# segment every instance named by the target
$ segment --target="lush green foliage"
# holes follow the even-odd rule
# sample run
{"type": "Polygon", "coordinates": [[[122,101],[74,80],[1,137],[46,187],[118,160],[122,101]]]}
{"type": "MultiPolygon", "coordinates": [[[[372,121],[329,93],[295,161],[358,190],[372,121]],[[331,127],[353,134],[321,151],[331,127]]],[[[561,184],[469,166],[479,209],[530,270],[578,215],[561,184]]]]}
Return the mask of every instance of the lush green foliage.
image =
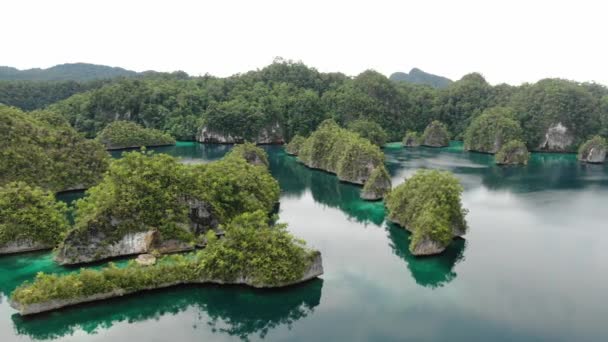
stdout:
{"type": "Polygon", "coordinates": [[[504,165],[512,165],[521,164],[526,165],[530,156],[525,144],[519,140],[511,140],[502,146],[495,155],[495,160],[497,164],[504,165]]]}
{"type": "Polygon", "coordinates": [[[331,172],[336,173],[340,179],[357,183],[362,183],[367,180],[375,167],[383,164],[384,160],[384,155],[378,146],[374,145],[368,140],[351,131],[341,128],[332,120],[325,120],[316,131],[311,134],[301,146],[298,157],[303,162],[310,167],[322,169],[331,172]]]}
{"type": "Polygon", "coordinates": [[[200,266],[203,274],[210,279],[220,279],[226,282],[231,282],[240,279],[248,279],[253,285],[278,285],[292,283],[301,278],[315,256],[315,252],[307,250],[303,241],[296,239],[288,233],[284,224],[278,224],[272,227],[268,226],[268,216],[262,211],[242,214],[223,227],[226,232],[226,237],[209,244],[202,254],[200,266]]]}
{"type": "Polygon", "coordinates": [[[584,160],[589,153],[590,149],[599,149],[608,150],[608,143],[606,139],[600,136],[595,136],[590,139],[580,146],[578,153],[578,160],[584,160]]]}
{"type": "MultiPolygon", "coordinates": [[[[584,138],[599,132],[601,123],[599,115],[600,107],[600,99],[591,92],[588,86],[569,81],[557,79],[546,79],[532,85],[523,85],[513,97],[513,105],[523,129],[524,140],[531,149],[536,149],[541,143],[548,128],[559,123],[566,126],[575,139],[572,150],[582,142],[584,138]]],[[[606,89],[601,87],[598,92],[606,94],[606,89]]]]}
{"type": "MultiPolygon", "coordinates": [[[[228,156],[222,160],[202,165],[192,166],[191,173],[195,183],[193,195],[203,197],[210,202],[220,222],[227,222],[241,213],[261,210],[267,213],[272,211],[279,199],[280,189],[278,183],[270,174],[266,168],[250,164],[245,159],[228,156]]],[[[267,158],[264,152],[265,159],[267,158]]]]}
{"type": "Polygon", "coordinates": [[[29,110],[40,109],[58,101],[65,99],[75,94],[87,91],[101,87],[109,82],[105,80],[98,80],[96,81],[83,82],[69,81],[0,81],[0,103],[11,106],[14,106],[24,110],[29,110]]]}
{"type": "Polygon", "coordinates": [[[464,232],[467,226],[465,220],[466,210],[462,208],[460,197],[463,189],[457,178],[447,171],[427,170],[420,170],[402,184],[393,189],[390,194],[386,197],[385,204],[388,210],[389,218],[412,232],[412,236],[410,244],[410,250],[414,250],[416,245],[427,237],[443,246],[447,246],[452,239],[456,232],[464,232]]]}
{"type": "Polygon", "coordinates": [[[0,184],[4,184],[14,181],[23,181],[31,185],[36,185],[48,190],[59,191],[74,187],[87,187],[98,183],[109,162],[109,156],[102,145],[95,141],[86,140],[70,127],[63,117],[47,111],[25,113],[15,108],[0,105],[0,134],[3,138],[3,143],[0,147],[0,184]]]}
{"type": "Polygon", "coordinates": [[[360,135],[360,136],[369,140],[373,143],[381,147],[386,143],[387,139],[387,134],[381,126],[376,123],[372,121],[359,119],[352,122],[348,124],[348,129],[360,135]]]}
{"type": "Polygon", "coordinates": [[[211,281],[232,282],[242,279],[255,286],[278,286],[287,284],[300,280],[318,252],[307,250],[303,241],[297,239],[287,232],[285,225],[269,226],[267,213],[259,211],[239,216],[223,227],[226,233],[224,238],[210,241],[206,248],[194,255],[177,255],[163,256],[154,266],[140,266],[133,262],[122,268],[118,268],[113,264],[100,270],[82,269],[76,273],[61,275],[39,273],[33,282],[25,282],[12,293],[11,299],[22,305],[45,302],[51,300],[81,298],[116,291],[131,292],[175,284],[213,280],[211,281]]]}
{"type": "Polygon", "coordinates": [[[295,135],[292,139],[286,146],[285,148],[287,152],[288,153],[294,155],[298,155],[300,150],[306,139],[305,137],[299,135],[295,135]]]}
{"type": "Polygon", "coordinates": [[[279,187],[266,168],[257,167],[248,163],[236,154],[216,162],[202,165],[186,165],[179,163],[177,159],[167,155],[135,152],[124,153],[122,158],[113,162],[107,174],[99,185],[90,189],[87,196],[76,203],[76,212],[75,229],[85,233],[93,224],[99,229],[105,229],[112,238],[119,238],[130,232],[137,232],[157,229],[163,239],[173,238],[188,241],[194,238],[189,230],[188,199],[196,199],[210,203],[217,218],[223,223],[241,213],[260,209],[269,214],[279,197],[279,187]]]}
{"type": "Polygon", "coordinates": [[[269,165],[268,159],[267,155],[263,149],[259,147],[252,143],[248,143],[239,144],[235,145],[226,157],[231,158],[236,157],[244,159],[249,163],[256,165],[262,165],[268,167],[269,165]]]}
{"type": "Polygon", "coordinates": [[[106,146],[109,149],[116,149],[132,147],[151,146],[168,145],[175,144],[175,139],[159,130],[149,128],[145,128],[133,122],[125,121],[114,121],[104,128],[98,135],[96,139],[106,146]]]}
{"type": "Polygon", "coordinates": [[[47,192],[37,187],[31,187],[23,182],[13,182],[0,187],[0,246],[10,242],[21,241],[29,241],[52,245],[56,244],[69,226],[67,218],[67,207],[65,203],[56,201],[53,193],[47,192]]]}
{"type": "Polygon", "coordinates": [[[425,130],[421,138],[422,144],[429,146],[448,146],[449,144],[450,135],[447,129],[446,125],[439,121],[435,120],[428,125],[425,130]]]}
{"type": "Polygon", "coordinates": [[[520,125],[516,120],[514,111],[510,108],[502,107],[493,107],[486,110],[479,116],[472,121],[466,132],[464,140],[464,149],[469,150],[491,153],[496,153],[504,143],[517,139],[521,139],[522,133],[520,125]]]}

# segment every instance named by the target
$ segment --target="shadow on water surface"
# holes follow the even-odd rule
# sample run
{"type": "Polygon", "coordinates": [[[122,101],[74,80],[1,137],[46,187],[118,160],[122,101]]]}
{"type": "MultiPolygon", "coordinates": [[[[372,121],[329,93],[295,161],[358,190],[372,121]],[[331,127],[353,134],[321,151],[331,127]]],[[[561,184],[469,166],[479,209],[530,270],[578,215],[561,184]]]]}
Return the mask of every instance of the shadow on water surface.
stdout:
{"type": "MultiPolygon", "coordinates": [[[[85,304],[53,312],[27,317],[16,314],[12,316],[13,323],[18,334],[27,336],[36,340],[46,340],[72,335],[80,329],[88,334],[95,334],[107,329],[120,322],[132,323],[150,321],[149,324],[155,324],[155,320],[167,315],[177,315],[188,310],[195,310],[193,329],[200,327],[210,328],[214,334],[225,334],[247,340],[252,337],[264,338],[270,331],[282,327],[290,329],[295,322],[308,316],[320,303],[323,284],[323,279],[316,279],[306,283],[282,289],[260,290],[238,286],[192,285],[147,292],[96,303],[85,304]]],[[[166,336],[158,336],[163,340],[170,340],[172,332],[168,331],[166,336]]]]}
{"type": "Polygon", "coordinates": [[[373,223],[379,225],[384,221],[385,212],[383,203],[364,201],[360,197],[361,186],[339,181],[336,175],[319,170],[313,170],[298,162],[296,157],[288,156],[281,147],[273,146],[264,147],[268,153],[271,172],[280,184],[283,196],[300,197],[309,189],[313,198],[317,202],[333,208],[338,208],[350,218],[362,223],[373,223]]]}
{"type": "Polygon", "coordinates": [[[462,238],[455,238],[441,255],[420,257],[414,256],[409,250],[409,240],[411,233],[395,224],[388,222],[386,227],[390,241],[389,244],[394,254],[405,261],[413,277],[417,284],[425,287],[434,288],[442,287],[455,279],[457,275],[453,270],[455,265],[464,260],[464,252],[466,248],[466,240],[462,238]]]}

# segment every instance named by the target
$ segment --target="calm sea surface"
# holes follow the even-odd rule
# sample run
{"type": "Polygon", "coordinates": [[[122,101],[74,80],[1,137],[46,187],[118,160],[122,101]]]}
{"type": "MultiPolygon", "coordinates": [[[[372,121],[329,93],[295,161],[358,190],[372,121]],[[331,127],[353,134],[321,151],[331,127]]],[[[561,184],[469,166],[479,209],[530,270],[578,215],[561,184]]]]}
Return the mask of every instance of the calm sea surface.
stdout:
{"type": "MultiPolygon", "coordinates": [[[[360,187],[339,182],[334,175],[308,169],[286,154],[282,147],[267,147],[272,173],[281,184],[280,219],[288,224],[291,232],[322,252],[325,272],[321,278],[295,287],[273,291],[263,291],[240,287],[199,286],[171,288],[63,310],[23,319],[7,304],[7,297],[16,286],[40,272],[70,272],[75,270],[55,265],[49,252],[0,257],[0,341],[56,340],[77,341],[225,341],[242,339],[284,341],[608,341],[608,166],[579,164],[574,155],[534,153],[527,167],[496,167],[490,155],[463,152],[461,143],[454,143],[448,148],[435,149],[427,148],[405,149],[396,144],[385,147],[386,162],[395,186],[420,168],[451,170],[465,186],[463,200],[470,229],[464,239],[455,240],[443,254],[435,257],[417,258],[408,253],[408,232],[385,221],[383,203],[359,200],[360,187]]],[[[159,153],[166,153],[183,158],[184,162],[199,163],[220,158],[229,150],[227,146],[180,142],[175,146],[154,149],[159,153]]],[[[83,196],[80,192],[59,195],[67,203],[83,196]]]]}

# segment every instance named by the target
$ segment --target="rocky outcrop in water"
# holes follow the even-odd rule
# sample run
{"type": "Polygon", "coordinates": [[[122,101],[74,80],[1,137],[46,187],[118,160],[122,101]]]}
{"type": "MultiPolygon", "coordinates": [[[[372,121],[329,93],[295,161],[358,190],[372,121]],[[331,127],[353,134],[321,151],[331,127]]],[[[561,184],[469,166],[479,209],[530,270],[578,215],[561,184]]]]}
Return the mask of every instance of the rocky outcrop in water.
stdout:
{"type": "Polygon", "coordinates": [[[438,121],[434,121],[427,126],[422,137],[422,145],[432,147],[444,147],[449,146],[449,134],[444,124],[438,121]]]}
{"type": "Polygon", "coordinates": [[[215,284],[238,285],[244,285],[259,288],[276,288],[289,286],[305,282],[318,277],[324,273],[321,254],[322,253],[318,252],[300,279],[286,283],[267,285],[269,284],[258,284],[245,277],[237,277],[232,281],[227,282],[217,279],[211,279],[203,278],[192,281],[176,281],[155,286],[133,291],[121,289],[105,293],[101,293],[86,297],[66,299],[61,299],[51,300],[39,303],[23,304],[11,299],[9,302],[10,306],[19,311],[20,315],[28,315],[40,313],[58,309],[79,304],[103,300],[143,291],[160,289],[185,284],[215,284]]]}
{"type": "Polygon", "coordinates": [[[526,145],[522,142],[517,140],[513,140],[503,145],[495,156],[495,160],[496,164],[501,165],[519,165],[517,164],[525,165],[528,163],[529,155],[526,145]]]}
{"type": "Polygon", "coordinates": [[[253,143],[258,144],[284,144],[284,138],[282,130],[279,124],[275,122],[275,124],[267,127],[261,130],[257,137],[253,139],[245,139],[244,137],[221,132],[217,130],[212,129],[207,126],[202,127],[198,135],[196,140],[202,143],[208,143],[229,144],[242,143],[248,140],[252,140],[253,143]]]}
{"type": "Polygon", "coordinates": [[[605,139],[599,136],[594,137],[586,142],[579,148],[578,159],[580,161],[588,163],[603,163],[605,162],[608,146],[608,144],[605,139]]]}
{"type": "Polygon", "coordinates": [[[391,189],[391,179],[385,167],[382,165],[375,168],[370,177],[367,181],[366,181],[360,196],[362,199],[369,200],[378,200],[383,198],[391,189]]]}
{"type": "Polygon", "coordinates": [[[417,132],[408,132],[404,138],[402,144],[406,147],[416,147],[420,146],[421,142],[421,138],[417,132]]]}

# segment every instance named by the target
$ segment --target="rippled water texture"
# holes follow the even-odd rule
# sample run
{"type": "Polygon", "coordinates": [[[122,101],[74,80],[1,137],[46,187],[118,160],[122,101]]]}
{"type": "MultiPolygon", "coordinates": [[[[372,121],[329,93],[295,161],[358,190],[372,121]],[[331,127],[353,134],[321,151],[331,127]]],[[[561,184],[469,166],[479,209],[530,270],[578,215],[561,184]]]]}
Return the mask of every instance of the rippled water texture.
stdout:
{"type": "MultiPolygon", "coordinates": [[[[239,287],[198,286],[173,288],[69,309],[29,318],[21,318],[8,306],[6,296],[22,281],[33,278],[36,272],[68,272],[73,270],[53,265],[49,252],[0,257],[0,341],[43,340],[59,339],[81,341],[214,341],[246,339],[305,341],[409,340],[418,341],[608,341],[608,297],[605,289],[608,282],[608,166],[578,164],[574,155],[534,154],[528,167],[494,167],[493,156],[462,152],[462,144],[454,143],[449,148],[437,149],[427,148],[405,149],[394,143],[386,148],[387,166],[396,185],[420,168],[436,168],[453,171],[465,187],[463,202],[470,212],[467,219],[471,229],[464,239],[455,240],[441,257],[415,258],[407,251],[409,233],[384,221],[383,202],[366,202],[359,199],[359,187],[338,182],[334,175],[307,169],[285,153],[281,147],[267,147],[273,175],[279,180],[282,190],[280,212],[281,220],[288,223],[292,232],[323,252],[325,274],[321,279],[280,291],[262,291],[239,287]]],[[[188,163],[206,162],[221,157],[230,147],[179,142],[177,146],[160,148],[155,151],[182,157],[188,163]]],[[[61,197],[68,202],[83,195],[72,192],[61,197]]]]}

